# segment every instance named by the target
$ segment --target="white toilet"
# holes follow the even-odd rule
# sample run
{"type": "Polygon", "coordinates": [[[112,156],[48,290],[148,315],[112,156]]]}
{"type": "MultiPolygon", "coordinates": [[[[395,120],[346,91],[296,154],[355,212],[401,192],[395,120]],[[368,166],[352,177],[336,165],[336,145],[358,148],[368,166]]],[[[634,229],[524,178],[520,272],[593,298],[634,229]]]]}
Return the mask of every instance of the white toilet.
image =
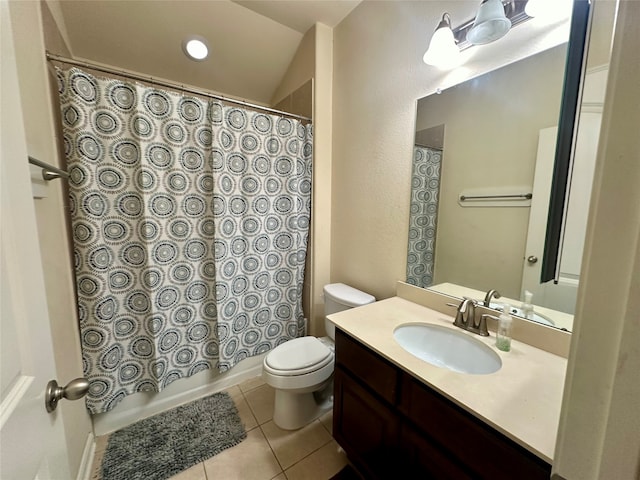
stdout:
{"type": "Polygon", "coordinates": [[[325,314],[325,328],[328,336],[320,338],[309,336],[293,339],[275,348],[264,358],[262,376],[266,383],[275,389],[275,402],[273,420],[278,427],[287,430],[299,429],[310,422],[325,410],[332,407],[332,379],[334,368],[334,350],[335,326],[326,319],[326,315],[375,302],[375,297],[341,283],[337,283],[324,286],[325,314]]]}

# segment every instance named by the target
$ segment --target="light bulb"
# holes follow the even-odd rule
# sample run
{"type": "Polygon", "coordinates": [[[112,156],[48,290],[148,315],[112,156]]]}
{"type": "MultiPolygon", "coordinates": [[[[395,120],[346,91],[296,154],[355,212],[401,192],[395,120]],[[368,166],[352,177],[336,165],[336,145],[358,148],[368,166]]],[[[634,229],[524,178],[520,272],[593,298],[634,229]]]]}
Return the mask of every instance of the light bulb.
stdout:
{"type": "Polygon", "coordinates": [[[442,20],[433,35],[430,42],[429,47],[423,56],[423,60],[426,64],[445,69],[454,67],[460,64],[461,60],[461,56],[452,31],[450,27],[450,23],[445,18],[449,14],[445,14],[442,20]]]}
{"type": "Polygon", "coordinates": [[[186,55],[190,58],[197,61],[201,61],[205,59],[208,55],[208,48],[206,44],[203,39],[199,38],[191,37],[183,42],[183,49],[186,55]]]}
{"type": "Polygon", "coordinates": [[[547,20],[560,19],[568,17],[571,14],[572,0],[528,0],[525,6],[525,12],[529,17],[540,18],[547,20]]]}
{"type": "Polygon", "coordinates": [[[467,40],[474,45],[481,45],[489,43],[499,39],[508,33],[511,27],[511,21],[506,18],[504,7],[501,0],[484,0],[479,9],[472,27],[467,34],[467,40]]]}

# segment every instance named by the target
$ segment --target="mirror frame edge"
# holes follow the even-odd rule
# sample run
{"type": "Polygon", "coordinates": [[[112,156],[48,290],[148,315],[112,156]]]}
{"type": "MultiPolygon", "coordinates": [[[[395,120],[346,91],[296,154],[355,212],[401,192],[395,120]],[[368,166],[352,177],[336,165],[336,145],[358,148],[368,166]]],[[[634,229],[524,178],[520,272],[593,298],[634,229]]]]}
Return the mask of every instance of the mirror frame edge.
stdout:
{"type": "Polygon", "coordinates": [[[579,118],[578,107],[582,92],[591,16],[591,0],[574,0],[568,46],[560,113],[558,124],[558,132],[546,230],[540,280],[542,284],[552,280],[557,283],[557,275],[559,270],[560,252],[564,227],[565,211],[567,196],[568,182],[574,148],[577,123],[579,118]]]}

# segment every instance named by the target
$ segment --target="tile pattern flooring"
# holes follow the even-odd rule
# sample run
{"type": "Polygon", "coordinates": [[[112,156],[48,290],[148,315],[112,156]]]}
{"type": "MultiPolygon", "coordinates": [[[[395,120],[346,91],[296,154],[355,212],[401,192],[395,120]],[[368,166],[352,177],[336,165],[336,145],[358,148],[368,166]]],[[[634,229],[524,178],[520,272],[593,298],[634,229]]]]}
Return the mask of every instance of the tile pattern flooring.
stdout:
{"type": "MultiPolygon", "coordinates": [[[[299,480],[327,480],[339,472],[347,463],[346,457],[332,437],[332,411],[328,412],[310,424],[297,431],[287,431],[279,429],[272,421],[274,394],[273,388],[265,384],[259,376],[226,390],[234,400],[240,416],[247,431],[247,438],[238,445],[227,450],[172,477],[171,480],[299,480]]],[[[108,435],[96,438],[96,452],[93,463],[91,480],[101,480],[100,463],[106,447],[108,435]]]]}

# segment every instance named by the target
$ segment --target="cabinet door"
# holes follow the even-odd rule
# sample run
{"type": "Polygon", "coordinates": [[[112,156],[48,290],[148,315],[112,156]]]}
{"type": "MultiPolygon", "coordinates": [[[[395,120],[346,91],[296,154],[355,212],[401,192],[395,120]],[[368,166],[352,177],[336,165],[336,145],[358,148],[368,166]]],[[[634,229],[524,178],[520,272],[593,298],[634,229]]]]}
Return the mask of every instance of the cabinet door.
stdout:
{"type": "Polygon", "coordinates": [[[336,364],[348,371],[351,375],[382,399],[391,405],[396,404],[399,379],[399,372],[397,368],[374,352],[337,328],[335,341],[336,349],[336,364]]]}
{"type": "Polygon", "coordinates": [[[405,424],[402,429],[401,438],[401,443],[404,454],[405,476],[402,478],[421,479],[458,480],[471,480],[473,477],[460,462],[453,458],[422,433],[405,424]]]}
{"type": "Polygon", "coordinates": [[[338,443],[343,447],[353,464],[369,479],[382,479],[395,478],[399,462],[399,420],[395,413],[367,390],[359,385],[354,379],[340,367],[336,367],[334,378],[334,401],[333,434],[338,443]]]}

